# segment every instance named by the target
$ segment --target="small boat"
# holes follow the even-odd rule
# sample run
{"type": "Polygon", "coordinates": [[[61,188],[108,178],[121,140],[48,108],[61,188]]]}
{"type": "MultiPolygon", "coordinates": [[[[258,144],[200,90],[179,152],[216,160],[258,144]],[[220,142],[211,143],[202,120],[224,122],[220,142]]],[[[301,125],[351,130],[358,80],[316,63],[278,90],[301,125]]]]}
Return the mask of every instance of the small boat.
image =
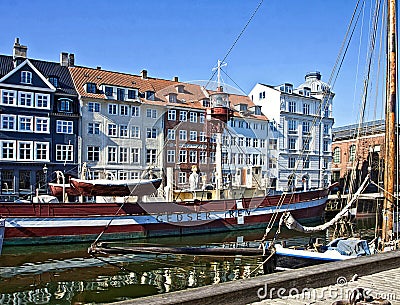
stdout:
{"type": "Polygon", "coordinates": [[[87,196],[140,196],[153,194],[160,186],[162,182],[162,178],[148,179],[119,180],[97,179],[91,180],[71,178],[71,185],[80,195],[87,196]]]}
{"type": "Polygon", "coordinates": [[[77,196],[81,195],[80,192],[69,184],[53,183],[49,183],[48,186],[49,184],[50,191],[52,195],[58,197],[62,197],[63,195],[63,193],[69,196],[77,196]]]}

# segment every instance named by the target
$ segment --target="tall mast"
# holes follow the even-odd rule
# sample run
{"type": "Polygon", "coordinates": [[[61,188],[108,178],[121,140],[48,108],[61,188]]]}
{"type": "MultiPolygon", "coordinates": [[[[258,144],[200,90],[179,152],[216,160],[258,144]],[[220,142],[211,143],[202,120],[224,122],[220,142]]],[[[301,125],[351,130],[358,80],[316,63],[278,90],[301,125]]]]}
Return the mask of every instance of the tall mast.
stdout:
{"type": "Polygon", "coordinates": [[[386,88],[386,141],[385,145],[386,149],[385,162],[385,175],[384,179],[385,185],[385,195],[383,208],[382,237],[382,242],[386,242],[390,241],[393,232],[393,218],[394,196],[395,174],[397,168],[395,160],[396,152],[396,110],[397,88],[396,61],[397,63],[397,39],[396,18],[397,0],[388,0],[387,3],[388,7],[387,32],[387,68],[386,75],[387,79],[386,88]]]}

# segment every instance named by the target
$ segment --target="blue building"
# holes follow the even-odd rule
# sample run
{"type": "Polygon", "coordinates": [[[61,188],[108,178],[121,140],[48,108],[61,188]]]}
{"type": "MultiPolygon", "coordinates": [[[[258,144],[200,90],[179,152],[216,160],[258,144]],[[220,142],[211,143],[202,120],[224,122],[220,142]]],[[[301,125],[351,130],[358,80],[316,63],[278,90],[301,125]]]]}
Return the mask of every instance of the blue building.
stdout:
{"type": "Polygon", "coordinates": [[[20,45],[18,37],[14,43],[13,56],[0,55],[0,194],[16,194],[22,199],[28,198],[37,192],[45,192],[48,182],[55,179],[54,171],[62,171],[66,177],[77,174],[78,152],[79,108],[78,96],[67,66],[74,65],[74,54],[61,53],[60,63],[35,60],[27,58],[27,46],[20,45]]]}

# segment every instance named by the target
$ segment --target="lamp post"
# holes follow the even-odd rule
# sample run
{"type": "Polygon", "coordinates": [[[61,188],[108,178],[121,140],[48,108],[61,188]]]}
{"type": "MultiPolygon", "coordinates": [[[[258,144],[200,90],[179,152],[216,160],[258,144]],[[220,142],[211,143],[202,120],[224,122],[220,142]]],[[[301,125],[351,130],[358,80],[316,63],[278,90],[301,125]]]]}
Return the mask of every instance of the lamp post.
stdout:
{"type": "Polygon", "coordinates": [[[44,183],[46,193],[47,195],[47,176],[48,168],[46,164],[45,163],[42,169],[44,174],[44,179],[45,181],[44,180],[45,185],[44,183]]]}

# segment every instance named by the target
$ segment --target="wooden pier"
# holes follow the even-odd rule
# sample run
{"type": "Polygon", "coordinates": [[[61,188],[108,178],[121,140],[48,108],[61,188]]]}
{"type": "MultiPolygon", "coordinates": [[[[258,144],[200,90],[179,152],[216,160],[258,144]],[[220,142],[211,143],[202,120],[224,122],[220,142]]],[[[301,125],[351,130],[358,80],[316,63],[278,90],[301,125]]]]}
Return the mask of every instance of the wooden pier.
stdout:
{"type": "Polygon", "coordinates": [[[278,295],[279,289],[285,289],[286,296],[295,289],[299,291],[314,289],[324,287],[334,289],[337,283],[348,285],[342,289],[357,287],[373,288],[372,293],[393,293],[397,300],[389,300],[394,304],[399,304],[400,296],[400,251],[393,251],[385,253],[319,265],[294,270],[290,270],[257,277],[190,289],[142,298],[112,303],[116,305],[153,304],[186,304],[190,305],[201,304],[245,304],[261,302],[260,304],[331,304],[333,300],[316,300],[300,300],[300,303],[295,303],[296,299],[284,299],[285,294],[278,295]],[[361,277],[356,282],[350,282],[355,275],[361,277]]]}

